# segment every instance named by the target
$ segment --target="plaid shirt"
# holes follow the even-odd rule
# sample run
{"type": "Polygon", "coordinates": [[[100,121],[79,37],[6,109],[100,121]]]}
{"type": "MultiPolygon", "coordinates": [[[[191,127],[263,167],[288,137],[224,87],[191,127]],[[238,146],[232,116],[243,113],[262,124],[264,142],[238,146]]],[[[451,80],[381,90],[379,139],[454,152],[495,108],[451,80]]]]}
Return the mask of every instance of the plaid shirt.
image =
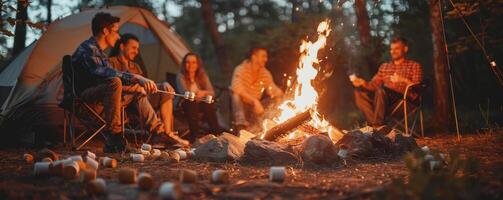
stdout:
{"type": "Polygon", "coordinates": [[[100,49],[96,40],[92,37],[80,44],[76,51],[74,53],[72,57],[72,62],[75,67],[78,76],[76,78],[76,89],[78,93],[82,92],[84,90],[89,87],[95,86],[102,80],[110,78],[117,77],[126,82],[133,82],[133,74],[126,72],[122,72],[114,69],[110,63],[106,54],[100,49]]]}
{"type": "MultiPolygon", "coordinates": [[[[392,62],[384,63],[380,66],[377,74],[373,77],[371,81],[364,85],[364,87],[371,90],[375,90],[378,87],[384,86],[385,87],[402,94],[404,93],[407,85],[403,82],[392,82],[390,77],[395,73],[400,76],[405,78],[409,80],[414,84],[419,83],[423,80],[422,66],[418,63],[414,61],[410,60],[405,60],[402,64],[396,65],[392,62]]],[[[418,94],[411,92],[409,96],[415,98],[418,94]]]]}
{"type": "Polygon", "coordinates": [[[251,96],[257,99],[261,98],[264,92],[268,92],[268,95],[273,95],[281,92],[281,89],[275,84],[271,72],[264,67],[257,70],[259,71],[254,71],[250,61],[246,60],[239,65],[234,69],[233,75],[230,87],[232,91],[238,93],[240,92],[247,93],[251,96]]]}

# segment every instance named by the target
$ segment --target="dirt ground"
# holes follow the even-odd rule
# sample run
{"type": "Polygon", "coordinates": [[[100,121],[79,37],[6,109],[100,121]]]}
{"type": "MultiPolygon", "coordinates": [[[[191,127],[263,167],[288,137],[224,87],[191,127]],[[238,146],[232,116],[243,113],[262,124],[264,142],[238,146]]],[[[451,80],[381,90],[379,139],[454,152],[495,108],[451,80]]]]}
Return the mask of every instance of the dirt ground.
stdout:
{"type": "MultiPolygon", "coordinates": [[[[204,163],[191,160],[184,160],[179,163],[168,164],[163,161],[150,161],[142,163],[133,163],[129,161],[120,162],[119,167],[135,167],[141,172],[151,173],[155,178],[155,188],[150,191],[140,191],[136,185],[129,185],[119,184],[117,178],[117,169],[99,168],[98,176],[106,179],[108,187],[106,195],[96,198],[101,199],[158,199],[157,189],[165,181],[177,181],[179,169],[192,169],[199,173],[199,183],[184,186],[184,194],[183,199],[363,199],[368,198],[368,194],[387,186],[394,178],[407,176],[407,170],[401,158],[374,158],[372,159],[348,162],[346,166],[296,166],[288,167],[288,178],[283,184],[268,182],[268,166],[243,165],[236,163],[204,163]],[[224,169],[230,171],[232,180],[230,184],[220,185],[211,184],[209,180],[210,173],[215,169],[224,169]]],[[[37,150],[18,149],[0,150],[0,199],[89,199],[82,182],[65,180],[60,177],[33,177],[33,165],[23,162],[22,155],[27,152],[33,154],[37,150]]],[[[464,156],[472,156],[480,159],[482,171],[480,175],[491,180],[491,188],[499,194],[503,194],[503,180],[497,177],[499,171],[503,170],[503,133],[499,133],[463,136],[461,142],[457,142],[456,137],[452,136],[442,136],[416,140],[420,146],[427,145],[445,152],[457,150],[464,156]]],[[[96,151],[99,157],[103,155],[97,143],[90,149],[96,151]]],[[[64,155],[77,154],[63,149],[54,150],[64,155]]],[[[119,155],[107,155],[116,157],[119,155]]]]}

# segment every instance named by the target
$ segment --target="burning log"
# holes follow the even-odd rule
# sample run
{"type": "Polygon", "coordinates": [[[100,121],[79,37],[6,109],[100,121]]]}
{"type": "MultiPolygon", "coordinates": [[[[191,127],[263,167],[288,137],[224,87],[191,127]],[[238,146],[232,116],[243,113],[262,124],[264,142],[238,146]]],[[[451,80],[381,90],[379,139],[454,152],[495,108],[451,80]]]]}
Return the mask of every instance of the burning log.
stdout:
{"type": "Polygon", "coordinates": [[[282,123],[277,125],[266,132],[264,139],[269,141],[273,141],[282,136],[284,136],[293,129],[312,119],[311,115],[310,110],[301,113],[293,117],[282,123]]]}

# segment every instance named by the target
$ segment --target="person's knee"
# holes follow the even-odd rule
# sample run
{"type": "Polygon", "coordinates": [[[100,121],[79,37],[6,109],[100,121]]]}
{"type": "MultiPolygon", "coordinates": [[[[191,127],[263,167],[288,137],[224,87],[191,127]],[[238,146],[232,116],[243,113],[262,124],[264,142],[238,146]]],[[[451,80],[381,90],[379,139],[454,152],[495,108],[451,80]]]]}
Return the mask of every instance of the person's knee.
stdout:
{"type": "Polygon", "coordinates": [[[117,77],[112,77],[114,78],[107,79],[106,82],[110,89],[115,90],[122,90],[122,83],[121,79],[117,77]]]}

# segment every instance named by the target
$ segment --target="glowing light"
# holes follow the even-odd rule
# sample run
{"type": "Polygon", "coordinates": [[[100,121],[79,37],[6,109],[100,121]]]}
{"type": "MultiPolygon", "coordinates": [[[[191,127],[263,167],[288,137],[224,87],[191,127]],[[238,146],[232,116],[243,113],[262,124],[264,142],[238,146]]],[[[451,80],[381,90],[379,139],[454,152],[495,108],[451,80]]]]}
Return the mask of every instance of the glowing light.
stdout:
{"type": "MultiPolygon", "coordinates": [[[[320,23],[317,28],[318,38],[315,42],[303,40],[300,46],[299,51],[301,54],[296,72],[296,77],[295,84],[291,83],[289,79],[287,83],[288,89],[294,92],[293,97],[279,105],[280,114],[275,118],[266,120],[263,122],[264,134],[271,128],[278,124],[282,123],[291,118],[299,114],[308,110],[310,111],[312,120],[308,122],[308,125],[313,127],[322,132],[326,132],[332,135],[330,133],[337,130],[329,124],[317,111],[318,100],[319,96],[312,84],[312,82],[320,72],[319,69],[318,51],[326,46],[327,39],[331,31],[328,19],[320,23]],[[289,87],[293,85],[293,89],[289,87]]],[[[288,138],[292,139],[303,136],[308,136],[308,134],[298,130],[289,134],[288,138]]],[[[266,135],[262,134],[262,138],[266,135]]]]}

